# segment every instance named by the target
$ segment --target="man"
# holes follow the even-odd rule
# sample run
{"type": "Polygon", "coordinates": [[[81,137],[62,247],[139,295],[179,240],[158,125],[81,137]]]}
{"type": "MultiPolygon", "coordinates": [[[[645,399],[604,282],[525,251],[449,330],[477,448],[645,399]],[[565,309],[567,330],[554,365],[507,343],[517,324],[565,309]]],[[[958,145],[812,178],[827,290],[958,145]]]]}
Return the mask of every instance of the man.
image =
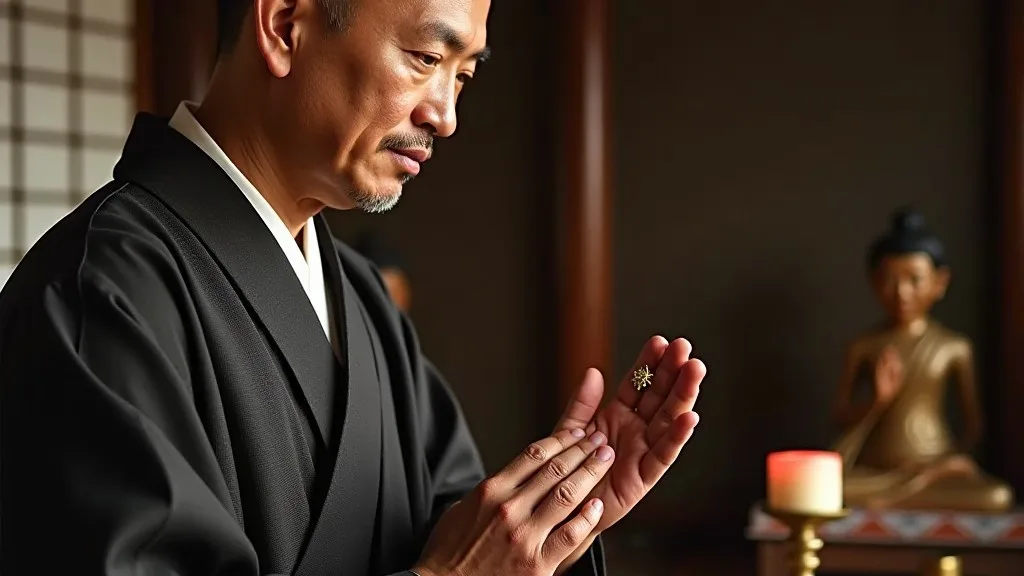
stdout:
{"type": "Polygon", "coordinates": [[[453,135],[457,97],[484,56],[488,0],[221,0],[222,52],[207,96],[201,105],[184,104],[169,121],[145,115],[137,117],[111,181],[44,236],[24,259],[0,296],[0,382],[2,386],[2,570],[3,574],[150,575],[340,575],[414,573],[425,576],[596,574],[604,572],[599,535],[630,511],[672,464],[698,421],[692,410],[704,369],[684,340],[651,339],[637,357],[638,376],[654,371],[634,389],[627,376],[613,400],[598,410],[604,387],[600,374],[591,369],[552,435],[533,444],[505,468],[486,478],[460,409],[439,374],[420,353],[414,330],[386,296],[384,284],[368,262],[332,238],[319,212],[324,208],[382,211],[394,205],[407,181],[431,155],[433,138],[453,135]]]}

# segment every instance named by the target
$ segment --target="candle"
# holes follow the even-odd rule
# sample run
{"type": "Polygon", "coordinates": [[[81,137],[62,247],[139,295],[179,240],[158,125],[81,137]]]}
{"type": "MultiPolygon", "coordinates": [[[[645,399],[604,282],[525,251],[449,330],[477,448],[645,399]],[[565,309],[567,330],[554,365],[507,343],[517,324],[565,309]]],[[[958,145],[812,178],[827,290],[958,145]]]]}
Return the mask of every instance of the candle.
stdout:
{"type": "Polygon", "coordinates": [[[768,507],[773,510],[813,514],[834,514],[842,510],[842,461],[839,453],[823,451],[787,451],[768,454],[767,460],[767,477],[768,507]]]}

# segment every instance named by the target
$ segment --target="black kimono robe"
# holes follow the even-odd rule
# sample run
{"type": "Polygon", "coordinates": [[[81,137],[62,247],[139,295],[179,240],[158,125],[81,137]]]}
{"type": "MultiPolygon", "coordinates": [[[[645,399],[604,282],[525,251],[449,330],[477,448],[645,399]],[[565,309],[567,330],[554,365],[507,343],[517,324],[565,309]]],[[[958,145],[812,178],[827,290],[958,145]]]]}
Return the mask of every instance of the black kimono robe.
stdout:
{"type": "MultiPolygon", "coordinates": [[[[157,117],[138,116],[110,182],[59,223],[32,248],[0,294],[0,494],[0,571],[5,576],[53,574],[98,575],[261,575],[336,576],[397,573],[412,567],[438,515],[485,477],[481,461],[455,398],[435,369],[423,358],[412,327],[390,302],[381,279],[368,262],[332,238],[321,216],[316,218],[335,338],[333,348],[288,261],[260,217],[225,173],[197,147],[157,117]]],[[[571,571],[580,574],[604,573],[599,543],[571,571]]]]}

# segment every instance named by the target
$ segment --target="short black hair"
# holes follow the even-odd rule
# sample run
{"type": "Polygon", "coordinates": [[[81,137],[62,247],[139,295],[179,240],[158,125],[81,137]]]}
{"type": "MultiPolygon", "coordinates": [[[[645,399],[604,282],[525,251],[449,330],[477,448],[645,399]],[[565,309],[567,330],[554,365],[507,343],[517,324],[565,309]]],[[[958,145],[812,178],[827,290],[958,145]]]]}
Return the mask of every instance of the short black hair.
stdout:
{"type": "Polygon", "coordinates": [[[916,253],[923,253],[929,257],[936,268],[942,268],[948,265],[946,258],[944,246],[937,236],[933,235],[926,226],[924,216],[910,207],[904,207],[897,211],[891,218],[891,228],[887,233],[875,240],[868,250],[868,266],[872,271],[877,269],[883,259],[888,256],[901,256],[916,253]]]}
{"type": "MultiPolygon", "coordinates": [[[[218,8],[218,41],[217,46],[219,55],[230,53],[238,41],[245,19],[251,11],[253,4],[252,0],[217,0],[218,8]]],[[[339,31],[344,29],[350,19],[354,0],[318,0],[318,4],[326,15],[329,29],[333,31],[339,31]]]]}

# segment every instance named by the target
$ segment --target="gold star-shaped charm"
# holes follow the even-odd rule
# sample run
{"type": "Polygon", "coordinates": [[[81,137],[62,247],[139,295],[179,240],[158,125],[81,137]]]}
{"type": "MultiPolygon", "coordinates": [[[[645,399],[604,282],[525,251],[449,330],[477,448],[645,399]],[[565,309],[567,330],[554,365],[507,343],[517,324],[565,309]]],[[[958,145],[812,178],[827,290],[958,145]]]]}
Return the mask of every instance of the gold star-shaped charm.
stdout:
{"type": "Polygon", "coordinates": [[[647,365],[643,365],[642,367],[634,371],[632,379],[633,386],[639,391],[645,388],[651,384],[651,380],[653,375],[647,365]]]}

